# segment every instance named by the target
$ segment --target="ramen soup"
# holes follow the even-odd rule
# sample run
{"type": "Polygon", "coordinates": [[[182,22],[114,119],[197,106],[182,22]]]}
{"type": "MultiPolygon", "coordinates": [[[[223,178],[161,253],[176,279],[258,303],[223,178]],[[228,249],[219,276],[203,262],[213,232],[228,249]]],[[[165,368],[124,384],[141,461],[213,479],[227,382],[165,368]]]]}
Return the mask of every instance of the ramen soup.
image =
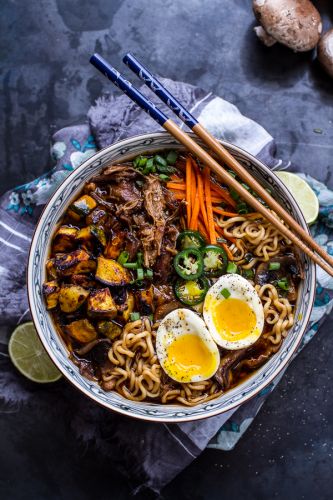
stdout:
{"type": "Polygon", "coordinates": [[[301,270],[297,253],[292,244],[258,213],[254,212],[234,191],[219,183],[206,167],[192,157],[169,151],[160,154],[137,156],[132,162],[112,165],[90,180],[67,210],[53,237],[49,259],[46,265],[47,280],[43,286],[44,297],[59,332],[67,346],[70,358],[84,376],[99,383],[105,391],[115,391],[129,400],[193,406],[214,399],[243,381],[278,351],[293,322],[301,270]]]}

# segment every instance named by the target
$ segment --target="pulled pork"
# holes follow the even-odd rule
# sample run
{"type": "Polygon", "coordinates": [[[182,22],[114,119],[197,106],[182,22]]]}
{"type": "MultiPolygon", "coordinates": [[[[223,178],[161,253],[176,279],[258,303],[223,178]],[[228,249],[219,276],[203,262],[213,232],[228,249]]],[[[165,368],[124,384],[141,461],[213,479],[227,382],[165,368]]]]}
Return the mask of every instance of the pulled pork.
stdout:
{"type": "Polygon", "coordinates": [[[93,184],[96,188],[91,194],[98,203],[114,215],[126,232],[124,247],[130,254],[130,258],[133,258],[136,252],[141,249],[143,253],[144,265],[149,268],[153,268],[156,275],[157,282],[164,282],[168,280],[170,266],[175,249],[178,233],[177,224],[179,220],[180,205],[173,197],[171,193],[162,186],[160,180],[154,175],[144,176],[139,172],[128,165],[116,165],[106,168],[102,174],[93,178],[93,184]],[[103,195],[101,189],[97,186],[103,187],[103,195]]]}

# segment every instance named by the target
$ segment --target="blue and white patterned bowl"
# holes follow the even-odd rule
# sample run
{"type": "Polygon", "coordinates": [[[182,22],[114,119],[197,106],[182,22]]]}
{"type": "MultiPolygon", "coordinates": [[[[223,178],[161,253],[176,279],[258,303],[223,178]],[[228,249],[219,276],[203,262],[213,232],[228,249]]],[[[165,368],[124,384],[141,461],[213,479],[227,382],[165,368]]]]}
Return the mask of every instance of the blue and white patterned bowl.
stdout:
{"type": "MultiPolygon", "coordinates": [[[[104,149],[90,158],[69,175],[54,194],[45,208],[37,225],[31,246],[28,268],[28,293],[33,320],[42,342],[54,363],[68,380],[80,391],[98,403],[109,409],[138,419],[162,422],[179,422],[205,418],[225,412],[240,405],[258,393],[269,384],[288,363],[300,343],[310,316],[315,292],[315,267],[308,257],[303,256],[305,278],[301,285],[295,318],[295,324],[284,341],[280,350],[260,369],[240,385],[212,401],[193,407],[185,407],[177,405],[167,405],[129,401],[114,392],[104,392],[99,385],[81,376],[78,369],[68,358],[68,352],[64,343],[55,328],[50,314],[46,309],[42,294],[42,285],[45,280],[45,263],[48,257],[51,239],[57,225],[68,206],[81,190],[85,182],[112,162],[126,161],[139,154],[167,149],[184,150],[175,139],[165,132],[160,132],[129,138],[104,149]]],[[[290,193],[272,171],[257,159],[234,145],[223,142],[224,146],[264,185],[270,188],[275,196],[300,224],[304,229],[308,230],[303,216],[297,204],[290,193]]]]}

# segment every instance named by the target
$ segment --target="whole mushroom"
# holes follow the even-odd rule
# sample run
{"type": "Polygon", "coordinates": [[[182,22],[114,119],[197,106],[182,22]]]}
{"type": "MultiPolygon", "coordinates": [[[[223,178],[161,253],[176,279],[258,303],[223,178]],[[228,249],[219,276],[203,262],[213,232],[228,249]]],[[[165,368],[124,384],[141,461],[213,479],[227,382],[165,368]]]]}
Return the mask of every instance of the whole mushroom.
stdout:
{"type": "Polygon", "coordinates": [[[333,28],[326,32],[323,36],[320,41],[318,45],[318,59],[320,63],[326,72],[333,78],[333,28]]]}
{"type": "Polygon", "coordinates": [[[262,42],[268,46],[272,45],[276,42],[283,44],[297,52],[304,52],[313,49],[318,43],[322,30],[322,24],[320,14],[314,6],[309,0],[253,0],[253,10],[255,15],[261,26],[254,28],[257,35],[262,42]]]}

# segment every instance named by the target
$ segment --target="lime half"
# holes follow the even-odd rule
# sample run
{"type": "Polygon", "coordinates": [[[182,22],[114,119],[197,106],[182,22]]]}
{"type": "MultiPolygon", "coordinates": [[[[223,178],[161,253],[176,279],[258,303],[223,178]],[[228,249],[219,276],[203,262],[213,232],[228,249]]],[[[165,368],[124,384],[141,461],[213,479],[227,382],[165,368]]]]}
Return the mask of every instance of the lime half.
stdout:
{"type": "Polygon", "coordinates": [[[293,173],[285,171],[277,171],[276,174],[281,180],[285,185],[291,193],[297,202],[304,216],[306,221],[309,225],[314,223],[318,217],[319,209],[319,203],[318,199],[316,195],[307,182],[297,175],[293,173]]]}
{"type": "Polygon", "coordinates": [[[44,348],[39,338],[33,323],[29,322],[18,326],[13,332],[9,342],[9,353],[11,360],[20,373],[32,381],[40,383],[48,383],[57,381],[62,377],[61,373],[52,362],[44,348]]]}

